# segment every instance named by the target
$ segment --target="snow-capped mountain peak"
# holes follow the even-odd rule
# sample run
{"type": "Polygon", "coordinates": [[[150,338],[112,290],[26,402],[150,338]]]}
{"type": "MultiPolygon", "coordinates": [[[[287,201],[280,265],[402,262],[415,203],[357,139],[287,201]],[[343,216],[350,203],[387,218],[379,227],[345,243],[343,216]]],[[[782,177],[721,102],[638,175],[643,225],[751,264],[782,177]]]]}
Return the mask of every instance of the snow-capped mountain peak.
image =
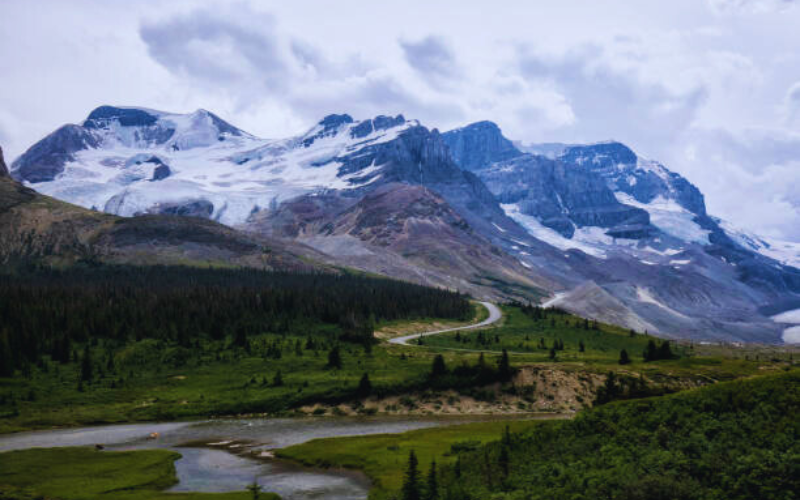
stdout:
{"type": "Polygon", "coordinates": [[[144,108],[101,106],[90,113],[82,124],[62,127],[26,152],[12,164],[12,174],[19,180],[35,184],[38,191],[84,206],[126,216],[150,212],[164,212],[209,217],[230,225],[242,224],[255,211],[289,198],[317,190],[356,188],[377,180],[381,166],[373,163],[354,167],[344,161],[361,149],[390,141],[419,123],[400,116],[393,117],[380,116],[358,122],[348,115],[329,115],[303,135],[279,140],[260,139],[233,126],[212,113],[202,109],[186,114],[171,113],[144,108]]]}

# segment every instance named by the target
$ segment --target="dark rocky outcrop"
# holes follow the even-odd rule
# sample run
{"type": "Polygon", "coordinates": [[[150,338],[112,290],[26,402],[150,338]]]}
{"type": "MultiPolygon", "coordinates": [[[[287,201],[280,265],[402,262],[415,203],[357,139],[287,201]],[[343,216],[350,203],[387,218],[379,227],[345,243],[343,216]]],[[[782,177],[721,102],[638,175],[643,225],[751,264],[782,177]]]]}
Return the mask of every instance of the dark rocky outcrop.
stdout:
{"type": "Polygon", "coordinates": [[[612,190],[625,193],[642,203],[649,203],[659,196],[675,199],[680,205],[693,213],[701,216],[706,214],[704,198],[700,190],[678,174],[671,172],[657,162],[647,161],[645,165],[640,165],[638,156],[628,147],[618,142],[610,142],[592,145],[570,146],[558,158],[561,162],[594,172],[603,178],[612,190]]]}
{"type": "Polygon", "coordinates": [[[162,160],[155,156],[153,156],[147,160],[148,163],[152,163],[156,165],[154,169],[151,181],[159,181],[168,178],[172,173],[169,167],[162,160]]]}
{"type": "Polygon", "coordinates": [[[511,142],[503,136],[501,130],[495,123],[488,121],[481,121],[453,131],[442,134],[442,138],[449,148],[455,162],[464,169],[474,171],[487,166],[493,163],[508,160],[522,154],[511,142]]]}
{"type": "Polygon", "coordinates": [[[316,133],[307,136],[302,140],[302,144],[306,147],[309,147],[318,139],[335,135],[340,127],[347,124],[353,123],[353,119],[350,115],[344,114],[332,114],[323,118],[318,124],[319,129],[316,133]]]}
{"type": "Polygon", "coordinates": [[[34,145],[12,164],[12,176],[19,181],[27,181],[33,183],[50,181],[63,171],[65,163],[75,160],[74,153],[89,148],[94,148],[98,146],[99,142],[98,138],[86,129],[77,125],[64,125],[34,145]]]}
{"type": "Polygon", "coordinates": [[[203,199],[193,199],[180,202],[174,202],[160,203],[155,205],[148,210],[149,213],[154,214],[178,215],[182,216],[204,218],[206,219],[210,218],[214,209],[214,205],[210,201],[203,199]]]}
{"type": "Polygon", "coordinates": [[[104,128],[115,122],[125,127],[146,127],[157,123],[158,117],[142,109],[130,108],[121,108],[109,106],[100,106],[91,112],[85,121],[83,127],[91,129],[104,128]]]}
{"type": "Polygon", "coordinates": [[[523,154],[511,160],[497,163],[477,173],[502,203],[517,203],[523,213],[536,217],[544,225],[557,231],[567,238],[572,238],[575,227],[592,226],[611,228],[618,226],[637,226],[636,231],[628,230],[628,234],[648,233],[649,215],[646,211],[620,203],[600,177],[586,170],[573,168],[561,162],[535,155],[523,154]]]}
{"type": "Polygon", "coordinates": [[[351,137],[356,138],[362,138],[367,136],[377,130],[385,130],[405,123],[405,119],[402,115],[398,115],[394,118],[380,114],[373,119],[369,119],[362,121],[357,125],[351,129],[351,137]]]}

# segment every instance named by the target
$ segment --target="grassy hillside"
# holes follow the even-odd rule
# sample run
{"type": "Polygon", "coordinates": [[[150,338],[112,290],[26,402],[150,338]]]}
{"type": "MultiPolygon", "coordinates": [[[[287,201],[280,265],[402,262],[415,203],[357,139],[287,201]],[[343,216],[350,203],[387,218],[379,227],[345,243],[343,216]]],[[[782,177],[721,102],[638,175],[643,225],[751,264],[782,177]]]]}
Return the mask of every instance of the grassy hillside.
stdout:
{"type": "Polygon", "coordinates": [[[265,269],[296,271],[327,268],[326,257],[304,246],[246,234],[212,221],[198,218],[163,215],[151,215],[123,218],[79,207],[38,193],[5,176],[0,175],[0,266],[6,269],[25,267],[32,263],[53,266],[66,266],[81,262],[149,265],[154,264],[211,266],[220,267],[243,266],[265,269]]]}

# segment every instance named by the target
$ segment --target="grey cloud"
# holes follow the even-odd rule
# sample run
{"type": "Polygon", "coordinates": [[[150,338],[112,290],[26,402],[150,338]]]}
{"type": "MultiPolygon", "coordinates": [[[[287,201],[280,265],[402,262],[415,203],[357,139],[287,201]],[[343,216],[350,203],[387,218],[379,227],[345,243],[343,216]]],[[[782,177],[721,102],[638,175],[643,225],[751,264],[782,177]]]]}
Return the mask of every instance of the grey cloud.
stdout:
{"type": "Polygon", "coordinates": [[[430,35],[418,41],[399,41],[406,61],[412,68],[424,78],[435,79],[448,79],[458,77],[460,73],[455,54],[443,38],[430,35]]]}
{"type": "MultiPolygon", "coordinates": [[[[186,79],[190,85],[204,80],[211,87],[232,96],[240,109],[249,108],[265,103],[285,107],[295,114],[309,121],[317,120],[327,113],[346,112],[358,117],[400,113],[426,121],[439,121],[444,116],[451,119],[460,117],[460,107],[433,99],[426,99],[408,89],[394,68],[376,68],[357,54],[345,54],[341,62],[334,62],[317,46],[281,33],[275,19],[239,4],[236,10],[213,11],[201,9],[170,18],[162,22],[143,24],[139,31],[151,57],[172,74],[186,79]]],[[[439,76],[453,67],[452,54],[437,40],[427,39],[408,48],[419,68],[428,68],[439,76]]]]}
{"type": "Polygon", "coordinates": [[[256,76],[268,89],[282,86],[284,74],[289,70],[289,62],[281,50],[277,39],[274,34],[275,22],[271,16],[256,13],[244,7],[244,12],[234,14],[201,9],[162,21],[142,24],[139,31],[151,57],[172,72],[183,72],[196,78],[202,78],[213,83],[225,83],[239,78],[256,76]]]}
{"type": "Polygon", "coordinates": [[[663,144],[668,144],[689,125],[706,98],[706,89],[699,85],[688,91],[681,93],[673,93],[660,83],[642,81],[636,72],[619,70],[608,63],[612,58],[602,46],[587,44],[575,48],[560,57],[541,56],[522,48],[519,55],[518,63],[521,74],[530,79],[552,81],[566,97],[576,116],[573,131],[579,140],[616,139],[626,141],[635,147],[644,147],[647,154],[657,153],[663,144]]]}

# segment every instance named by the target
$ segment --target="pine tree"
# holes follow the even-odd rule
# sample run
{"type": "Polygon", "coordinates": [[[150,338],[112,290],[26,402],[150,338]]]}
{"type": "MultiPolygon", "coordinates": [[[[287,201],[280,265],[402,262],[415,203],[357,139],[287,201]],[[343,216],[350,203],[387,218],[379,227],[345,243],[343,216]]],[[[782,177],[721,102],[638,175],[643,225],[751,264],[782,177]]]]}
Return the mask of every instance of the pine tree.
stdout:
{"type": "Polygon", "coordinates": [[[421,500],[420,489],[420,482],[417,457],[412,449],[409,454],[409,457],[407,469],[405,473],[401,494],[402,500],[421,500]]]}
{"type": "Polygon", "coordinates": [[[81,360],[81,381],[87,382],[91,382],[93,373],[93,365],[90,350],[88,346],[86,346],[81,360]]]}
{"type": "Polygon", "coordinates": [[[508,478],[510,470],[510,459],[509,448],[504,441],[501,445],[500,452],[498,459],[498,462],[501,468],[504,480],[508,478]]]}
{"type": "Polygon", "coordinates": [[[667,339],[661,343],[658,349],[658,359],[665,360],[673,359],[674,356],[672,352],[670,343],[667,339]]]}
{"type": "Polygon", "coordinates": [[[498,363],[498,368],[500,380],[505,381],[510,380],[513,375],[513,372],[511,367],[508,353],[506,349],[503,349],[501,357],[498,363]]]}
{"type": "Polygon", "coordinates": [[[434,358],[431,371],[431,378],[438,378],[443,376],[447,374],[447,369],[444,358],[441,354],[437,354],[434,358]]]}
{"type": "Polygon", "coordinates": [[[585,346],[582,340],[581,342],[580,340],[579,345],[579,352],[583,353],[584,351],[585,353],[585,346]]]}
{"type": "Polygon", "coordinates": [[[278,370],[275,375],[273,379],[273,386],[278,387],[283,386],[284,382],[282,378],[282,375],[280,370],[278,370]]]}
{"type": "Polygon", "coordinates": [[[630,363],[629,355],[625,349],[620,350],[619,364],[622,365],[626,365],[630,363]]]}
{"type": "Polygon", "coordinates": [[[335,345],[329,352],[328,356],[328,360],[327,367],[333,369],[342,369],[342,360],[340,350],[338,345],[335,345]]]}
{"type": "Polygon", "coordinates": [[[437,476],[436,463],[434,459],[431,464],[427,478],[426,492],[425,499],[428,500],[439,500],[439,492],[437,476]]]}
{"type": "Polygon", "coordinates": [[[372,390],[372,386],[369,378],[368,373],[364,373],[360,380],[359,385],[357,391],[358,397],[362,398],[366,398],[371,394],[372,390]]]}
{"type": "Polygon", "coordinates": [[[556,352],[554,348],[551,348],[549,352],[549,359],[553,361],[555,361],[556,357],[556,352]]]}
{"type": "Polygon", "coordinates": [[[650,339],[643,353],[643,358],[645,362],[654,361],[658,359],[658,350],[654,340],[650,339]]]}

